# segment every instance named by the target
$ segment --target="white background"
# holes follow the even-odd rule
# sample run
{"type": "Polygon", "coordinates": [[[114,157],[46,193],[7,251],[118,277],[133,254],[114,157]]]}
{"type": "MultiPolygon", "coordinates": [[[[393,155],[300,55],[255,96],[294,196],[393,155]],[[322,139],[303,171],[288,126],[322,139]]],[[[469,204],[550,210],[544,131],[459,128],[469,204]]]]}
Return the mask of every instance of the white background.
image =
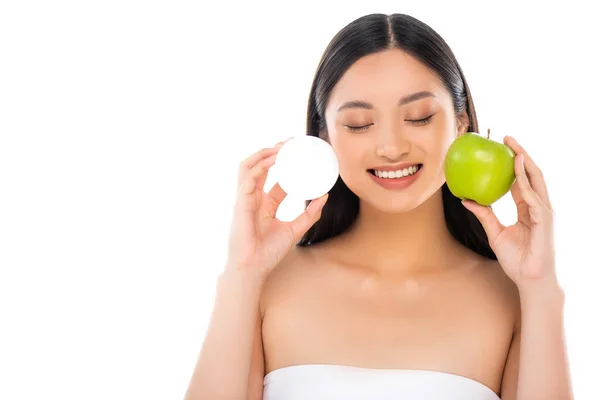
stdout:
{"type": "MultiPolygon", "coordinates": [[[[597,399],[597,367],[600,354],[598,319],[599,288],[597,180],[599,135],[598,119],[599,63],[595,54],[600,30],[591,8],[583,2],[488,2],[366,1],[354,5],[347,2],[222,2],[211,4],[193,1],[3,1],[0,9],[0,399],[182,399],[210,318],[216,277],[223,267],[238,163],[252,152],[291,136],[304,134],[306,103],[314,71],[325,47],[336,32],[357,17],[374,12],[411,14],[434,27],[453,48],[471,86],[482,131],[489,127],[497,141],[507,134],[517,137],[544,170],[557,216],[557,244],[559,277],[567,294],[566,313],[567,339],[576,399],[597,399]]],[[[509,194],[494,206],[504,223],[514,221],[515,211],[509,194]]],[[[300,211],[302,203],[288,198],[281,211],[284,218],[300,211]]]]}

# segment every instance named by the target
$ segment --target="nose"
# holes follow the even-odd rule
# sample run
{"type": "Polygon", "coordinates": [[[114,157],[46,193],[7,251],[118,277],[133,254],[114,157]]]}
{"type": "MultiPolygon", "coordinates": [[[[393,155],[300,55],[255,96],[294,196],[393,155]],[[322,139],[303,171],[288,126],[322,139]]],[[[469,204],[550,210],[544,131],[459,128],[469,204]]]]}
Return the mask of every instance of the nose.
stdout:
{"type": "Polygon", "coordinates": [[[387,159],[391,161],[399,160],[405,155],[410,153],[411,147],[410,141],[403,136],[399,128],[390,127],[386,129],[381,129],[377,136],[376,151],[376,155],[387,159]]]}

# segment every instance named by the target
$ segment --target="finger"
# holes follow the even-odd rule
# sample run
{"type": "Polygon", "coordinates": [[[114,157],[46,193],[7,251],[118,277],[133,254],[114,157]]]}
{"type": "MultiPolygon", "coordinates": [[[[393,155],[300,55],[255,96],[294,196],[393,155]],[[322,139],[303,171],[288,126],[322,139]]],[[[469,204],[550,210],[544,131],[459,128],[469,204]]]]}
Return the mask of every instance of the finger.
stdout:
{"type": "Polygon", "coordinates": [[[519,188],[519,190],[525,202],[531,207],[539,207],[542,201],[538,194],[534,191],[526,174],[524,163],[525,155],[522,153],[515,157],[515,166],[516,182],[519,188]]]}
{"type": "Polygon", "coordinates": [[[326,204],[329,194],[327,193],[321,197],[311,201],[307,208],[303,213],[290,223],[290,227],[294,241],[296,242],[311,228],[314,223],[320,219],[324,205],[326,204]]]}
{"type": "Polygon", "coordinates": [[[278,142],[275,146],[281,147],[282,146],[290,140],[294,138],[296,136],[292,136],[280,142],[278,142]]]}
{"type": "Polygon", "coordinates": [[[529,155],[525,153],[524,156],[524,166],[526,173],[530,178],[529,180],[533,189],[537,194],[540,198],[543,203],[549,208],[551,208],[551,204],[547,187],[543,174],[540,168],[535,164],[533,160],[529,155]]]}
{"type": "Polygon", "coordinates": [[[287,195],[287,193],[283,190],[279,184],[280,183],[275,183],[275,184],[270,190],[268,194],[268,196],[272,198],[275,204],[275,205],[279,206],[283,200],[284,200],[287,195]]]}
{"type": "Polygon", "coordinates": [[[541,170],[522,146],[512,137],[506,136],[504,142],[515,151],[516,154],[523,154],[526,173],[531,177],[530,182],[533,189],[548,208],[551,208],[548,190],[541,170]]]}
{"type": "Polygon", "coordinates": [[[274,163],[269,165],[267,169],[264,173],[260,175],[257,181],[256,187],[261,189],[259,190],[263,190],[271,167],[273,167],[274,164],[275,166],[277,154],[275,154],[271,156],[276,158],[274,163]]]}
{"type": "Polygon", "coordinates": [[[518,183],[515,181],[511,186],[510,192],[515,204],[517,208],[517,212],[518,220],[524,223],[527,227],[531,227],[531,223],[529,213],[529,207],[523,198],[518,183]]]}
{"type": "Polygon", "coordinates": [[[263,189],[265,181],[266,181],[265,177],[270,167],[274,165],[276,158],[276,154],[272,154],[272,155],[260,161],[249,171],[245,173],[241,184],[239,190],[240,195],[248,195],[253,193],[254,191],[263,189]]]}
{"type": "Polygon", "coordinates": [[[492,247],[500,233],[502,232],[505,227],[501,224],[498,218],[490,207],[483,206],[471,200],[462,200],[462,204],[475,215],[482,225],[486,233],[489,242],[492,247]]]}
{"type": "MultiPolygon", "coordinates": [[[[263,189],[267,179],[268,175],[269,174],[263,174],[257,184],[257,187],[259,187],[262,189],[263,189]]],[[[276,152],[275,155],[279,154],[278,152],[281,148],[287,141],[291,139],[291,138],[284,141],[278,143],[273,147],[277,149],[277,154],[276,152]]]]}
{"type": "Polygon", "coordinates": [[[287,195],[283,190],[277,182],[271,189],[267,195],[264,204],[264,209],[267,216],[271,217],[275,217],[278,209],[280,205],[287,195]]]}
{"type": "MultiPolygon", "coordinates": [[[[511,195],[517,208],[518,220],[524,223],[527,227],[531,226],[529,214],[529,206],[525,201],[521,192],[520,185],[515,181],[511,185],[510,189],[511,195]]],[[[513,170],[516,168],[513,164],[513,170]]]]}
{"type": "Polygon", "coordinates": [[[255,153],[240,163],[238,174],[238,186],[240,186],[245,177],[249,171],[253,168],[261,161],[269,157],[278,152],[281,146],[276,145],[270,148],[265,148],[255,153]]]}
{"type": "Polygon", "coordinates": [[[519,186],[516,181],[511,185],[510,189],[511,195],[514,201],[517,206],[522,203],[524,202],[524,200],[522,194],[521,194],[519,186]]]}
{"type": "MultiPolygon", "coordinates": [[[[240,170],[238,180],[238,188],[242,182],[247,171],[255,166],[259,162],[263,159],[271,156],[278,153],[282,146],[291,139],[294,137],[291,137],[287,139],[277,143],[271,148],[266,148],[256,153],[252,156],[243,162],[240,166],[240,170]]],[[[257,183],[257,187],[263,188],[267,178],[267,174],[264,174],[257,183]]]]}
{"type": "Polygon", "coordinates": [[[551,209],[547,206],[533,189],[531,186],[525,171],[524,160],[524,154],[519,154],[515,160],[516,183],[519,185],[519,189],[528,207],[528,211],[531,223],[538,224],[545,220],[552,213],[551,209]]]}

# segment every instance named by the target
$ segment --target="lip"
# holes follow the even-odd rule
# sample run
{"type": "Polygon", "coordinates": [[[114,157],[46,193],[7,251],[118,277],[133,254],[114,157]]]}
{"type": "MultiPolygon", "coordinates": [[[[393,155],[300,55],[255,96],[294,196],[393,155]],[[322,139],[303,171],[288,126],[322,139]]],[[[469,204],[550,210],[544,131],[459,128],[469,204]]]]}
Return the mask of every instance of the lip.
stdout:
{"type": "MultiPolygon", "coordinates": [[[[371,172],[367,172],[375,182],[381,186],[386,189],[393,190],[397,190],[404,189],[411,185],[420,175],[424,167],[422,164],[418,171],[414,174],[410,175],[400,178],[395,178],[391,179],[387,178],[380,178],[376,176],[371,172]]],[[[407,167],[416,164],[407,164],[406,163],[407,167]]],[[[378,167],[374,169],[379,169],[378,167]]]]}
{"type": "Polygon", "coordinates": [[[370,170],[389,171],[393,171],[402,170],[409,167],[416,165],[423,165],[420,163],[403,163],[401,164],[395,165],[379,166],[371,168],[370,169],[370,170]]]}

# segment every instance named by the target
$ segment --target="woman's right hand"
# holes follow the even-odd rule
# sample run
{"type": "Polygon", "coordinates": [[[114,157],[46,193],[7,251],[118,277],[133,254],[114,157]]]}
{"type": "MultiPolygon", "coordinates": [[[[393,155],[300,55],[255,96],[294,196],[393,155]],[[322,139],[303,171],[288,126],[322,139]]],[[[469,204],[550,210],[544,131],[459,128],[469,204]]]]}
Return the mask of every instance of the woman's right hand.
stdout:
{"type": "Polygon", "coordinates": [[[238,193],[234,209],[229,241],[228,257],[226,268],[254,272],[260,275],[264,278],[286,255],[315,222],[320,218],[322,209],[327,200],[328,194],[312,201],[304,212],[294,220],[290,222],[284,222],[276,219],[276,213],[286,194],[277,182],[268,194],[263,191],[269,169],[274,165],[277,154],[286,140],[270,148],[262,149],[242,162],[240,166],[238,180],[238,193]]]}

